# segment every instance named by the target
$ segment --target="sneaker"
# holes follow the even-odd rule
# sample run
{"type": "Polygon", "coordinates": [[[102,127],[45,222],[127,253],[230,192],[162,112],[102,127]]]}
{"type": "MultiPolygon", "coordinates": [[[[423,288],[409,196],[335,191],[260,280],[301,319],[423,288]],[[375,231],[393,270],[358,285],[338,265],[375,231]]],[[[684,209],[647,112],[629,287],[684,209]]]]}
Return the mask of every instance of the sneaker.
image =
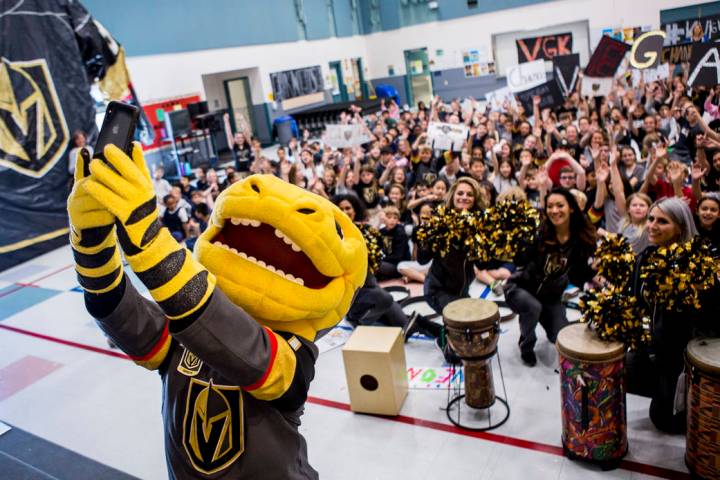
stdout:
{"type": "Polygon", "coordinates": [[[492,292],[497,296],[503,296],[504,294],[504,288],[505,280],[497,280],[492,283],[491,287],[490,287],[492,292]]]}
{"type": "Polygon", "coordinates": [[[415,333],[420,332],[420,326],[417,320],[419,316],[418,312],[413,312],[408,319],[408,321],[405,327],[404,334],[404,342],[407,343],[410,337],[415,333]]]}
{"type": "Polygon", "coordinates": [[[440,336],[435,339],[435,343],[440,350],[446,362],[451,365],[458,365],[462,364],[462,360],[455,352],[446,341],[440,336]]]}
{"type": "Polygon", "coordinates": [[[521,357],[523,361],[526,365],[530,367],[534,367],[537,363],[537,359],[535,353],[532,351],[528,352],[521,352],[521,357]]]}

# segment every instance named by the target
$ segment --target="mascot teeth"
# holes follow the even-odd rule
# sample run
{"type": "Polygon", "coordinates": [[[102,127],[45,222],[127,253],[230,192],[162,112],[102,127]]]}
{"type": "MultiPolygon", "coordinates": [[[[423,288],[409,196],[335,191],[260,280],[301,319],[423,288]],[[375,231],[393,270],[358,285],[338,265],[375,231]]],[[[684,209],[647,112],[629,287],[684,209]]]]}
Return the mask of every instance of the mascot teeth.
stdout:
{"type": "Polygon", "coordinates": [[[277,237],[281,239],[287,244],[291,246],[292,250],[296,252],[300,252],[301,248],[296,244],[281,231],[279,229],[275,229],[274,233],[277,237]]]}
{"type": "Polygon", "coordinates": [[[260,221],[243,218],[231,218],[230,220],[232,224],[237,226],[240,225],[247,226],[258,227],[262,224],[261,223],[260,221]]]}
{"type": "MultiPolygon", "coordinates": [[[[219,241],[214,241],[213,245],[220,247],[233,253],[248,261],[266,269],[284,278],[301,286],[304,286],[304,280],[301,278],[297,278],[290,274],[285,274],[282,270],[278,269],[272,265],[267,263],[252,256],[248,256],[245,252],[240,251],[219,241]]],[[[293,243],[289,243],[296,252],[300,251],[299,247],[293,243]]],[[[243,221],[243,219],[234,219],[230,220],[236,225],[243,221]]],[[[282,237],[284,240],[288,237],[282,237]]],[[[280,231],[277,229],[276,234],[280,231]]]]}

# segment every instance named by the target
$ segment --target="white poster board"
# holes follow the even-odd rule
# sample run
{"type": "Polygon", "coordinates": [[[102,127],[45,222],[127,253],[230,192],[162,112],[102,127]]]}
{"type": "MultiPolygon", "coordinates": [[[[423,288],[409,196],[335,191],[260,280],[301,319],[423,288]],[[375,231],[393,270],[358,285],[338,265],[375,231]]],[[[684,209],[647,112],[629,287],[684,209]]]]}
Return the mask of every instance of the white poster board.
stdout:
{"type": "Polygon", "coordinates": [[[342,125],[326,125],[326,129],[322,137],[322,142],[334,148],[341,148],[352,147],[370,142],[371,140],[365,127],[359,124],[346,124],[342,125]]]}
{"type": "Polygon", "coordinates": [[[582,79],[581,93],[583,96],[596,97],[606,96],[611,92],[614,80],[612,77],[605,78],[584,76],[582,79]]]}
{"type": "Polygon", "coordinates": [[[501,111],[505,110],[503,106],[506,101],[511,105],[515,105],[515,98],[509,87],[505,87],[486,93],[485,97],[492,111],[501,111]]]}
{"type": "Polygon", "coordinates": [[[460,151],[469,134],[469,128],[464,124],[454,124],[439,122],[430,122],[427,129],[428,138],[428,142],[432,145],[434,149],[460,151]]]}
{"type": "Polygon", "coordinates": [[[507,69],[506,77],[508,86],[511,92],[521,92],[540,85],[546,82],[547,78],[545,68],[545,61],[541,59],[530,62],[522,63],[507,69]]]}
{"type": "Polygon", "coordinates": [[[670,76],[669,63],[664,63],[657,67],[642,70],[634,69],[632,71],[633,84],[637,86],[642,78],[647,83],[668,79],[670,76]]]}

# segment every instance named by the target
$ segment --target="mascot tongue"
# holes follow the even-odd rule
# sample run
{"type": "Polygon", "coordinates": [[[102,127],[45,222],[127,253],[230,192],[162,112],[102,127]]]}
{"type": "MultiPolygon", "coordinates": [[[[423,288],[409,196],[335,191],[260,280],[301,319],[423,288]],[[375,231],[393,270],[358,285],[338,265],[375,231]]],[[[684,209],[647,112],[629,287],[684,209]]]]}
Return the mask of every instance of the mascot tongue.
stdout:
{"type": "Polygon", "coordinates": [[[220,242],[237,251],[264,263],[268,266],[303,280],[305,287],[316,289],[324,288],[332,279],[319,272],[310,259],[301,251],[295,251],[289,245],[276,235],[275,230],[272,226],[262,223],[256,227],[242,225],[234,225],[228,220],[222,229],[214,238],[212,242],[220,242]]]}

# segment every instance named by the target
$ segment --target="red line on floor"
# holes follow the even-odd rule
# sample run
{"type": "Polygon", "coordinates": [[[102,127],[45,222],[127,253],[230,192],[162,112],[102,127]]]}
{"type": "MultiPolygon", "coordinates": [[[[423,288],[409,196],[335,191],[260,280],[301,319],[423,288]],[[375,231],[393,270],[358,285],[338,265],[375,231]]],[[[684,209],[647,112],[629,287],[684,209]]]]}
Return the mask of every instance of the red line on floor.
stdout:
{"type": "Polygon", "coordinates": [[[123,359],[130,360],[130,357],[123,353],[91,346],[46,335],[15,327],[0,324],[0,329],[2,329],[29,336],[56,343],[105,355],[123,359]]]}
{"type": "MultiPolygon", "coordinates": [[[[465,430],[450,424],[446,424],[402,415],[393,416],[368,415],[380,419],[422,427],[454,434],[476,438],[492,442],[560,456],[564,456],[562,447],[541,443],[489,432],[481,432],[465,430]]],[[[630,471],[670,479],[691,479],[690,475],[687,473],[627,460],[620,462],[619,468],[630,471]]],[[[346,411],[351,411],[349,404],[321,398],[309,396],[306,400],[310,403],[346,411]]]]}
{"type": "Polygon", "coordinates": [[[20,290],[27,287],[37,287],[36,283],[40,281],[50,277],[63,271],[74,266],[74,264],[70,264],[58,269],[53,271],[43,276],[29,282],[15,282],[15,286],[18,287],[2,293],[0,293],[0,298],[7,296],[20,290]]]}
{"type": "MultiPolygon", "coordinates": [[[[494,433],[470,431],[462,429],[453,425],[401,415],[393,417],[372,415],[373,417],[386,420],[480,439],[492,442],[560,456],[564,455],[561,447],[522,439],[494,433]]],[[[131,360],[129,356],[122,353],[70,341],[18,328],[0,324],[0,329],[2,329],[72,347],[127,360],[131,360]]],[[[618,467],[626,470],[667,479],[691,479],[690,475],[687,473],[627,460],[623,460],[618,467]]],[[[316,397],[308,396],[307,401],[313,404],[346,411],[351,411],[349,404],[316,397]]]]}

